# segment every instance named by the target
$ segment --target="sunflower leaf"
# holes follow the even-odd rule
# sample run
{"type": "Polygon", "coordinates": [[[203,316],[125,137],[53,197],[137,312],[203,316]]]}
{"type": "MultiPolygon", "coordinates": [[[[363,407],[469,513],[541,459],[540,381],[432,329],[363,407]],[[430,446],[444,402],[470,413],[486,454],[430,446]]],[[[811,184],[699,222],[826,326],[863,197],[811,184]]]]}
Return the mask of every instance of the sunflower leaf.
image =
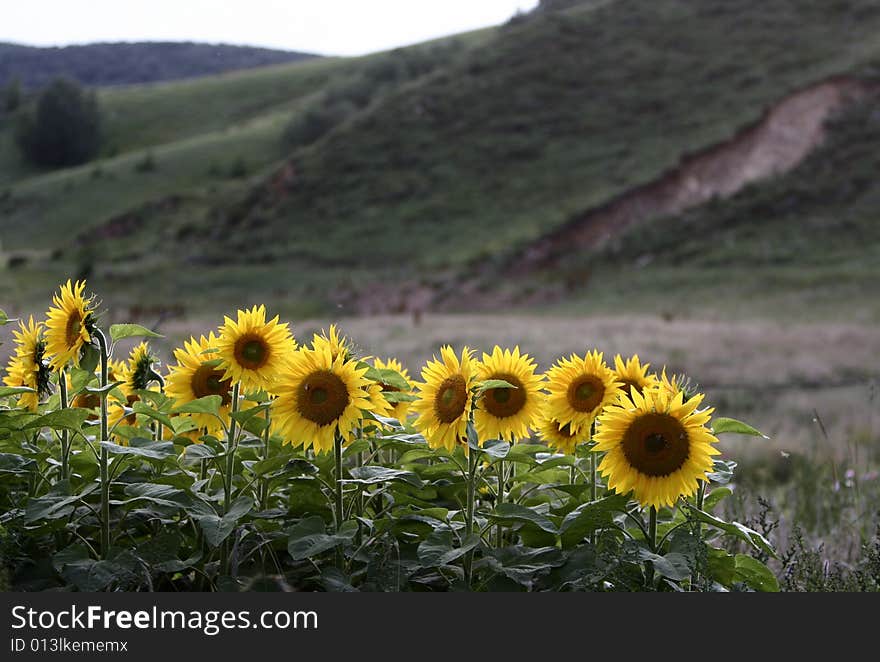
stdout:
{"type": "Polygon", "coordinates": [[[368,367],[364,377],[370,380],[381,384],[385,386],[396,388],[402,391],[409,391],[411,387],[404,377],[394,370],[385,368],[381,369],[370,366],[364,362],[360,362],[359,367],[368,367]]]}
{"type": "Polygon", "coordinates": [[[489,379],[478,383],[476,387],[476,391],[478,395],[482,395],[486,390],[503,389],[517,389],[518,387],[504,380],[498,379],[489,379]]]}
{"type": "Polygon", "coordinates": [[[114,343],[122,339],[135,337],[158,338],[164,337],[140,325],[131,323],[126,324],[115,324],[110,326],[110,333],[111,339],[114,343]]]}
{"type": "Polygon", "coordinates": [[[558,534],[558,529],[554,523],[545,515],[533,509],[518,504],[505,502],[497,506],[494,513],[489,513],[488,517],[494,521],[507,525],[514,523],[531,523],[547,533],[558,534]]]}
{"type": "Polygon", "coordinates": [[[5,312],[0,308],[0,326],[1,326],[18,321],[17,319],[13,318],[9,318],[5,312]]]}
{"type": "Polygon", "coordinates": [[[779,587],[777,579],[773,573],[767,566],[756,559],[750,556],[738,553],[735,557],[735,571],[736,579],[743,582],[755,590],[765,592],[779,592],[779,587]]]}
{"type": "Polygon", "coordinates": [[[23,387],[0,387],[0,398],[27,393],[35,392],[35,390],[31,388],[21,386],[23,387]]]}
{"type": "Polygon", "coordinates": [[[159,422],[174,432],[175,428],[174,424],[166,414],[160,412],[143,402],[139,401],[133,404],[132,408],[135,414],[142,414],[159,422]]]}
{"type": "Polygon", "coordinates": [[[88,393],[95,394],[109,393],[117,387],[125,383],[122,381],[117,381],[109,383],[105,386],[101,387],[94,387],[86,386],[83,390],[88,393]]]}
{"type": "Polygon", "coordinates": [[[691,504],[687,502],[683,502],[684,505],[696,519],[744,541],[751,545],[755,550],[762,551],[774,558],[777,558],[775,551],[767,539],[761,534],[738,522],[727,522],[695,507],[691,504]]]}
{"type": "Polygon", "coordinates": [[[110,453],[118,455],[134,455],[151,459],[162,460],[175,455],[176,451],[173,443],[165,441],[160,442],[156,442],[146,439],[132,439],[129,446],[123,446],[110,442],[102,441],[101,446],[107,449],[110,453]]]}
{"type": "Polygon", "coordinates": [[[67,408],[48,413],[33,420],[26,424],[23,429],[31,429],[49,427],[56,429],[63,429],[79,431],[87,418],[92,414],[91,410],[80,408],[67,408]]]}
{"type": "Polygon", "coordinates": [[[733,433],[752,436],[758,436],[766,439],[770,438],[753,427],[736,419],[720,417],[713,420],[713,430],[714,434],[727,433],[733,433]]]}
{"type": "Polygon", "coordinates": [[[219,410],[222,403],[222,397],[219,395],[208,395],[188,402],[174,409],[172,413],[211,414],[219,418],[219,410]]]}

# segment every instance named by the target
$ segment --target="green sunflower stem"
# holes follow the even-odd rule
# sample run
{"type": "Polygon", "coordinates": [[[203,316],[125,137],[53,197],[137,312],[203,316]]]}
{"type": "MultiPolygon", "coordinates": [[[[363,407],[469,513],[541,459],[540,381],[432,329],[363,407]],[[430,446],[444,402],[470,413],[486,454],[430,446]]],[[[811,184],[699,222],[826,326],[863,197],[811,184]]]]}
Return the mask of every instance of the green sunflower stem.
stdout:
{"type": "MultiPolygon", "coordinates": [[[[335,521],[337,533],[340,530],[343,522],[343,488],[342,481],[343,477],[342,470],[342,436],[337,432],[334,439],[335,476],[335,521]]],[[[336,556],[337,558],[337,566],[341,569],[343,568],[344,558],[341,547],[337,546],[336,556]]]]}
{"type": "MultiPolygon", "coordinates": [[[[703,509],[707,483],[700,481],[696,497],[696,506],[698,510],[702,511],[703,509]]],[[[700,521],[697,520],[695,534],[699,545],[702,544],[702,525],[700,521]]],[[[691,590],[696,590],[700,577],[698,572],[695,570],[691,577],[691,590]]]]}
{"type": "MultiPolygon", "coordinates": [[[[265,409],[265,419],[266,427],[263,434],[262,460],[267,460],[270,455],[270,425],[271,419],[270,408],[265,409]]],[[[261,509],[264,510],[268,509],[269,489],[269,481],[268,477],[264,475],[261,479],[260,484],[260,489],[259,500],[261,509]]]]}
{"type": "MultiPolygon", "coordinates": [[[[595,502],[598,498],[597,467],[597,451],[592,447],[589,452],[590,463],[591,501],[595,502]]],[[[590,434],[591,444],[594,444],[593,439],[595,435],[595,422],[591,423],[590,434]]],[[[595,547],[597,540],[597,532],[594,530],[591,535],[591,544],[595,547]]]]}
{"type": "MultiPolygon", "coordinates": [[[[649,513],[648,542],[650,546],[650,551],[657,554],[657,510],[655,506],[651,506],[649,513]]],[[[646,573],[646,579],[648,586],[653,586],[654,578],[654,564],[650,561],[646,561],[645,565],[646,573]]]]}
{"type": "MultiPolygon", "coordinates": [[[[70,442],[69,432],[65,429],[61,431],[61,480],[67,480],[69,477],[69,464],[70,442]]],[[[60,402],[61,408],[65,409],[69,407],[69,402],[66,375],[66,371],[62,368],[59,372],[59,380],[60,402]]]]}
{"type": "MultiPolygon", "coordinates": [[[[476,476],[478,464],[477,456],[478,452],[472,448],[468,448],[467,500],[466,503],[466,540],[469,540],[474,531],[476,484],[476,476]]],[[[472,586],[473,558],[474,553],[472,549],[466,553],[464,560],[464,565],[465,581],[469,590],[472,586]]]]}
{"type": "MultiPolygon", "coordinates": [[[[110,549],[110,506],[109,455],[107,448],[102,444],[100,454],[101,510],[101,538],[100,551],[102,559],[107,559],[110,549]]],[[[95,336],[98,342],[100,354],[100,385],[102,389],[100,396],[100,441],[109,441],[107,393],[105,389],[109,382],[109,349],[106,337],[100,329],[95,329],[95,336]]]]}
{"type": "MultiPolygon", "coordinates": [[[[497,462],[497,471],[498,479],[497,492],[496,509],[504,503],[506,483],[505,476],[505,464],[503,458],[497,462]]],[[[503,545],[503,526],[500,522],[497,526],[496,548],[501,548],[503,545]]]]}
{"type": "MultiPolygon", "coordinates": [[[[224,475],[224,514],[228,512],[231,506],[232,498],[233,476],[237,434],[237,423],[231,415],[228,431],[226,454],[226,465],[224,475]]],[[[232,541],[228,538],[221,546],[221,568],[225,575],[229,575],[231,571],[231,551],[232,541]]],[[[233,387],[231,406],[231,414],[238,411],[240,392],[240,386],[237,382],[233,387]]]]}

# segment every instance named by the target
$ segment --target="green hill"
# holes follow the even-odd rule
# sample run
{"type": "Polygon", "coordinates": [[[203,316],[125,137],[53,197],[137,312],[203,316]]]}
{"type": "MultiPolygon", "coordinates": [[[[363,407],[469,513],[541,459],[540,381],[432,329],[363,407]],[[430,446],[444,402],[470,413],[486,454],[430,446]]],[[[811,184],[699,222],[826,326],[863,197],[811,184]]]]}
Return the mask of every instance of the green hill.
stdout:
{"type": "Polygon", "coordinates": [[[788,270],[777,291],[809,289],[821,273],[850,269],[859,292],[876,272],[876,256],[864,251],[864,239],[874,239],[869,197],[847,194],[873,167],[870,155],[877,144],[870,125],[871,97],[835,125],[834,139],[799,170],[679,216],[628,229],[619,242],[563,257],[552,270],[515,275],[503,266],[529,246],[583,214],[661,176],[690,154],[727,140],[794,91],[841,74],[872,81],[880,55],[880,6],[866,0],[786,0],[769,4],[755,0],[657,1],[615,0],[535,13],[432,52],[432,64],[397,76],[393,64],[414,50],[365,58],[318,61],[185,83],[106,92],[103,106],[119,109],[109,130],[116,156],[79,169],[24,178],[8,178],[0,212],[7,250],[60,249],[54,260],[27,263],[7,280],[23,296],[45,274],[88,273],[103,293],[132,292],[154,301],[192,299],[190,292],[212,288],[208,307],[272,297],[303,313],[341,304],[356,309],[407,307],[409,293],[441,292],[444,307],[484,306],[493,291],[524,290],[564,297],[574,307],[614,302],[636,280],[646,301],[669,301],[669,285],[703,273],[701,296],[753,297],[763,277],[788,270]],[[292,115],[304,117],[342,99],[348,109],[313,140],[285,147],[280,135],[292,115]],[[790,205],[792,190],[816,191],[817,182],[836,191],[834,210],[811,194],[790,205]],[[853,234],[828,252],[828,238],[843,228],[853,234]],[[798,237],[782,262],[779,247],[791,233],[798,237]],[[828,167],[854,158],[867,160],[856,168],[828,167]]]}
{"type": "Polygon", "coordinates": [[[40,89],[59,76],[73,79],[87,86],[126,85],[189,78],[300,60],[316,56],[303,53],[252,47],[184,42],[122,42],[118,43],[99,43],[60,47],[37,47],[8,43],[0,43],[0,88],[14,80],[18,80],[24,89],[40,89]]]}

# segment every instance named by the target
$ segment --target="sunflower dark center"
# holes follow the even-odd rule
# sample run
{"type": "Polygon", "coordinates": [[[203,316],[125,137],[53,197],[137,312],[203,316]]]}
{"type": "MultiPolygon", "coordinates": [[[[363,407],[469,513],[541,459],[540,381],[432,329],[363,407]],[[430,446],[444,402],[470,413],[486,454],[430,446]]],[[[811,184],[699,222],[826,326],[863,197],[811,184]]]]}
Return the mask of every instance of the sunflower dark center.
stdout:
{"type": "Polygon", "coordinates": [[[434,408],[437,419],[442,423],[451,423],[455,421],[464,413],[467,403],[468,396],[465,379],[461,375],[457,374],[446,378],[441,384],[437,391],[434,402],[434,408]]]}
{"type": "Polygon", "coordinates": [[[68,347],[73,347],[80,339],[83,323],[83,321],[78,311],[74,311],[68,317],[65,330],[65,339],[68,347]]]}
{"type": "Polygon", "coordinates": [[[237,362],[246,369],[255,370],[264,366],[269,361],[270,351],[268,345],[262,337],[254,335],[244,335],[236,341],[234,348],[234,355],[237,362]]]}
{"type": "Polygon", "coordinates": [[[601,403],[605,394],[605,387],[603,381],[598,377],[594,375],[582,375],[571,383],[568,389],[567,396],[569,405],[577,412],[591,412],[597,408],[601,403]]]}
{"type": "Polygon", "coordinates": [[[222,399],[222,405],[227,406],[231,401],[231,380],[222,380],[224,372],[207,365],[201,365],[193,374],[191,380],[191,388],[196,398],[200,398],[212,395],[220,395],[222,399]]]}
{"type": "Polygon", "coordinates": [[[666,476],[681,468],[688,459],[690,447],[687,431],[676,418],[667,414],[650,413],[636,418],[625,432],[622,444],[624,454],[629,464],[643,474],[650,476],[666,476]]]}
{"type": "Polygon", "coordinates": [[[305,418],[321,426],[330,424],[341,417],[350,401],[348,390],[342,379],[331,371],[327,370],[313,373],[306,377],[300,385],[297,395],[297,411],[305,418]]]}
{"type": "Polygon", "coordinates": [[[493,374],[491,378],[505,381],[517,388],[495,388],[486,390],[481,399],[481,406],[490,414],[498,418],[507,418],[515,415],[521,411],[526,404],[527,396],[522,382],[514,375],[507,373],[493,374]]]}
{"type": "Polygon", "coordinates": [[[625,379],[623,380],[619,380],[622,384],[622,389],[627,397],[631,397],[631,390],[633,387],[638,394],[643,394],[643,388],[642,384],[632,380],[625,379]]]}

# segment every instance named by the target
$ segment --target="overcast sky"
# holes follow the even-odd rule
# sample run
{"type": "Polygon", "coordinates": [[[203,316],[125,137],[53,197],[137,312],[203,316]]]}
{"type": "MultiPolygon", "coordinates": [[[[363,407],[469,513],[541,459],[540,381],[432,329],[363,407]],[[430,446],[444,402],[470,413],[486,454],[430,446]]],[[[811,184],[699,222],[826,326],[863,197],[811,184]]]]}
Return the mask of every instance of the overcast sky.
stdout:
{"type": "Polygon", "coordinates": [[[454,33],[501,23],[518,11],[532,9],[538,0],[23,0],[19,1],[1,0],[3,6],[0,24],[0,40],[39,46],[78,44],[100,41],[192,41],[252,45],[325,54],[356,55],[392,48],[454,33]]]}

